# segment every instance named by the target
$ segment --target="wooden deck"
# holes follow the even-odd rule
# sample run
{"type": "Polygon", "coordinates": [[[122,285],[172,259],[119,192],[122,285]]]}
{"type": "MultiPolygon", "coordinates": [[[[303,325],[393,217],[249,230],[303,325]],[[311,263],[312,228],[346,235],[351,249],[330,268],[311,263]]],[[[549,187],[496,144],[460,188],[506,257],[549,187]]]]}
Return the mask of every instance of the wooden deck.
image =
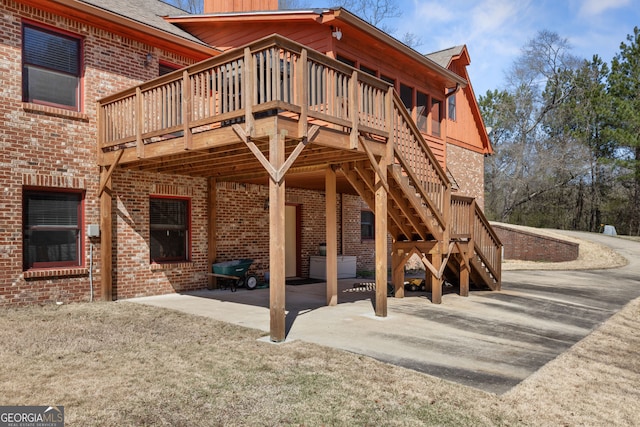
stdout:
{"type": "MultiPolygon", "coordinates": [[[[98,161],[102,171],[101,198],[103,229],[110,226],[110,175],[116,167],[156,172],[206,177],[217,180],[252,181],[269,183],[270,199],[272,340],[284,340],[284,270],[276,261],[284,256],[284,177],[290,186],[303,185],[314,180],[295,180],[297,176],[318,176],[326,193],[328,219],[335,208],[336,189],[358,193],[375,212],[377,275],[376,315],[386,316],[387,232],[393,237],[392,272],[397,297],[403,296],[403,267],[410,254],[417,253],[430,271],[433,302],[440,302],[443,272],[447,268],[459,277],[462,289],[468,289],[470,276],[474,283],[494,289],[500,289],[501,244],[473,199],[452,196],[450,182],[393,88],[379,80],[319,53],[279,36],[271,36],[244,48],[232,51],[98,101],[99,132],[98,161]]],[[[327,222],[327,303],[335,301],[336,224],[327,222]]],[[[103,271],[110,272],[110,246],[103,243],[103,271]]],[[[103,274],[103,297],[110,298],[110,274],[103,274]]]]}

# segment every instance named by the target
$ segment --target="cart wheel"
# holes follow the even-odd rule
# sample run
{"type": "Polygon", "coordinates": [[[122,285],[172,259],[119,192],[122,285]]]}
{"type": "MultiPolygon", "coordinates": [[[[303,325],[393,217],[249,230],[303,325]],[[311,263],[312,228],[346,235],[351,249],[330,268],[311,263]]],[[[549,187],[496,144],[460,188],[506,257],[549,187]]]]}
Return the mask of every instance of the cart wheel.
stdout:
{"type": "Polygon", "coordinates": [[[412,291],[417,291],[418,288],[417,287],[415,284],[411,284],[410,289],[412,291]]]}
{"type": "Polygon", "coordinates": [[[238,279],[237,280],[235,283],[235,288],[242,287],[245,285],[245,281],[244,277],[242,277],[238,279]]]}
{"type": "Polygon", "coordinates": [[[251,275],[252,276],[247,276],[246,281],[246,287],[250,290],[252,290],[256,288],[257,286],[257,279],[255,276],[251,275]]]}

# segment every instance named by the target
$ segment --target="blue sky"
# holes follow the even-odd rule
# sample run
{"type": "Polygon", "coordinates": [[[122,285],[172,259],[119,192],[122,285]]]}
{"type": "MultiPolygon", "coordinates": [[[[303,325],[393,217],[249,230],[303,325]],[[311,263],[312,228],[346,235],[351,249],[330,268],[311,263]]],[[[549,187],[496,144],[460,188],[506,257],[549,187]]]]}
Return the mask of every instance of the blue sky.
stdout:
{"type": "Polygon", "coordinates": [[[640,26],[640,0],[440,0],[436,1],[396,0],[405,12],[401,18],[387,23],[396,30],[395,35],[399,38],[406,32],[416,33],[424,43],[416,49],[421,52],[431,52],[457,45],[467,44],[472,64],[467,68],[476,96],[484,95],[487,90],[504,89],[504,74],[519,55],[521,48],[541,30],[549,30],[558,33],[560,37],[568,39],[574,55],[589,60],[596,53],[608,63],[619,50],[620,43],[626,40],[627,35],[633,33],[634,26],[640,26]]]}

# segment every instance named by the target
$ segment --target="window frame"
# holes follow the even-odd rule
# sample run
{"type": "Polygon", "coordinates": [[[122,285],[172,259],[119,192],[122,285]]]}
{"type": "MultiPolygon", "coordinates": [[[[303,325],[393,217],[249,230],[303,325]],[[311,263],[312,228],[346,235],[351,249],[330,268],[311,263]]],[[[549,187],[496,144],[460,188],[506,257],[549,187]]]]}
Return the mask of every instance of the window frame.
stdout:
{"type": "Polygon", "coordinates": [[[23,271],[57,268],[76,267],[84,267],[84,242],[85,238],[84,227],[84,213],[85,191],[77,189],[41,187],[32,187],[28,186],[22,188],[22,257],[23,271]],[[78,199],[77,212],[77,224],[75,228],[77,235],[75,240],[76,244],[76,259],[64,261],[33,261],[31,264],[27,255],[27,251],[32,245],[26,243],[27,234],[31,234],[32,230],[53,231],[60,231],[71,230],[72,226],[32,225],[28,225],[28,216],[29,212],[27,208],[28,196],[37,194],[44,195],[60,194],[71,195],[77,195],[78,199]]]}
{"type": "Polygon", "coordinates": [[[192,219],[191,198],[187,197],[160,195],[151,195],[149,198],[149,259],[151,264],[165,264],[190,262],[192,257],[191,249],[192,243],[192,219]],[[169,229],[154,228],[152,222],[152,200],[164,200],[181,201],[185,203],[186,210],[185,213],[185,226],[184,230],[186,234],[184,240],[184,257],[154,257],[152,253],[152,230],[164,230],[169,231],[169,229]]]}
{"type": "Polygon", "coordinates": [[[21,78],[22,82],[21,89],[22,102],[24,102],[53,107],[71,111],[80,112],[84,111],[84,101],[83,97],[84,89],[84,38],[80,35],[51,26],[24,19],[21,23],[21,78]],[[77,75],[66,73],[61,71],[35,64],[31,65],[26,61],[25,28],[50,34],[62,38],[75,41],[77,45],[78,66],[77,75]],[[74,76],[77,80],[75,95],[76,106],[68,105],[39,99],[28,94],[28,87],[29,81],[27,69],[30,65],[36,68],[57,72],[63,75],[74,76]]]}
{"type": "Polygon", "coordinates": [[[375,239],[375,215],[373,211],[366,209],[361,209],[360,223],[361,241],[370,241],[375,239]],[[370,230],[370,233],[363,233],[363,225],[367,225],[370,230]],[[365,222],[363,217],[366,213],[370,215],[370,222],[365,222]]]}

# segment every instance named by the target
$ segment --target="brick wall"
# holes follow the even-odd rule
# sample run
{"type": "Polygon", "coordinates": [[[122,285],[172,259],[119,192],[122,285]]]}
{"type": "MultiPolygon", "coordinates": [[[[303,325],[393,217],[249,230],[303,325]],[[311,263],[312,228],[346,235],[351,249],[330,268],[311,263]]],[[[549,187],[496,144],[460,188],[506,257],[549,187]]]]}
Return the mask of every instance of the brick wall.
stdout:
{"type": "Polygon", "coordinates": [[[114,222],[113,261],[113,281],[114,297],[118,299],[178,292],[203,288],[207,285],[208,241],[207,192],[207,180],[203,179],[127,171],[116,171],[113,177],[113,189],[115,196],[112,213],[114,222]],[[150,261],[149,243],[150,239],[149,224],[149,200],[150,196],[174,196],[186,198],[190,201],[191,211],[191,257],[189,262],[179,263],[153,264],[150,261]]]}
{"type": "MultiPolygon", "coordinates": [[[[233,182],[219,182],[217,186],[217,249],[216,258],[218,262],[242,258],[250,258],[255,260],[249,272],[256,275],[262,280],[265,272],[269,270],[269,211],[265,207],[265,202],[268,198],[268,187],[251,184],[245,184],[233,182]]],[[[318,255],[319,244],[326,241],[325,230],[326,219],[324,193],[294,188],[286,188],[286,204],[299,207],[301,225],[300,236],[300,277],[307,277],[309,270],[309,256],[318,255]]],[[[341,225],[339,219],[341,207],[340,198],[338,198],[337,206],[338,212],[338,248],[341,244],[341,225]]]]}
{"type": "MultiPolygon", "coordinates": [[[[193,61],[164,52],[151,46],[8,0],[1,0],[0,5],[0,74],[2,78],[0,91],[0,304],[25,304],[30,303],[83,301],[90,300],[89,262],[90,254],[93,248],[94,284],[100,284],[100,244],[99,239],[91,241],[85,236],[83,240],[83,265],[77,268],[42,270],[23,272],[22,261],[22,192],[25,185],[84,190],[84,226],[99,223],[99,205],[97,197],[99,171],[95,161],[96,139],[95,100],[157,76],[159,59],[182,65],[193,61]],[[21,26],[23,19],[69,32],[82,37],[84,61],[83,92],[83,112],[74,112],[22,102],[21,45],[22,41],[21,26]],[[148,68],[143,63],[146,52],[153,52],[154,61],[148,68]]],[[[99,285],[93,294],[99,295],[99,285]]]]}
{"type": "Polygon", "coordinates": [[[571,261],[577,259],[579,254],[579,244],[557,239],[551,237],[539,235],[522,230],[492,224],[492,226],[504,246],[504,259],[547,262],[556,262],[571,261]]]}
{"type": "Polygon", "coordinates": [[[484,209],[484,155],[452,144],[447,144],[447,166],[457,183],[460,189],[455,194],[474,197],[481,209],[484,209]]]}

